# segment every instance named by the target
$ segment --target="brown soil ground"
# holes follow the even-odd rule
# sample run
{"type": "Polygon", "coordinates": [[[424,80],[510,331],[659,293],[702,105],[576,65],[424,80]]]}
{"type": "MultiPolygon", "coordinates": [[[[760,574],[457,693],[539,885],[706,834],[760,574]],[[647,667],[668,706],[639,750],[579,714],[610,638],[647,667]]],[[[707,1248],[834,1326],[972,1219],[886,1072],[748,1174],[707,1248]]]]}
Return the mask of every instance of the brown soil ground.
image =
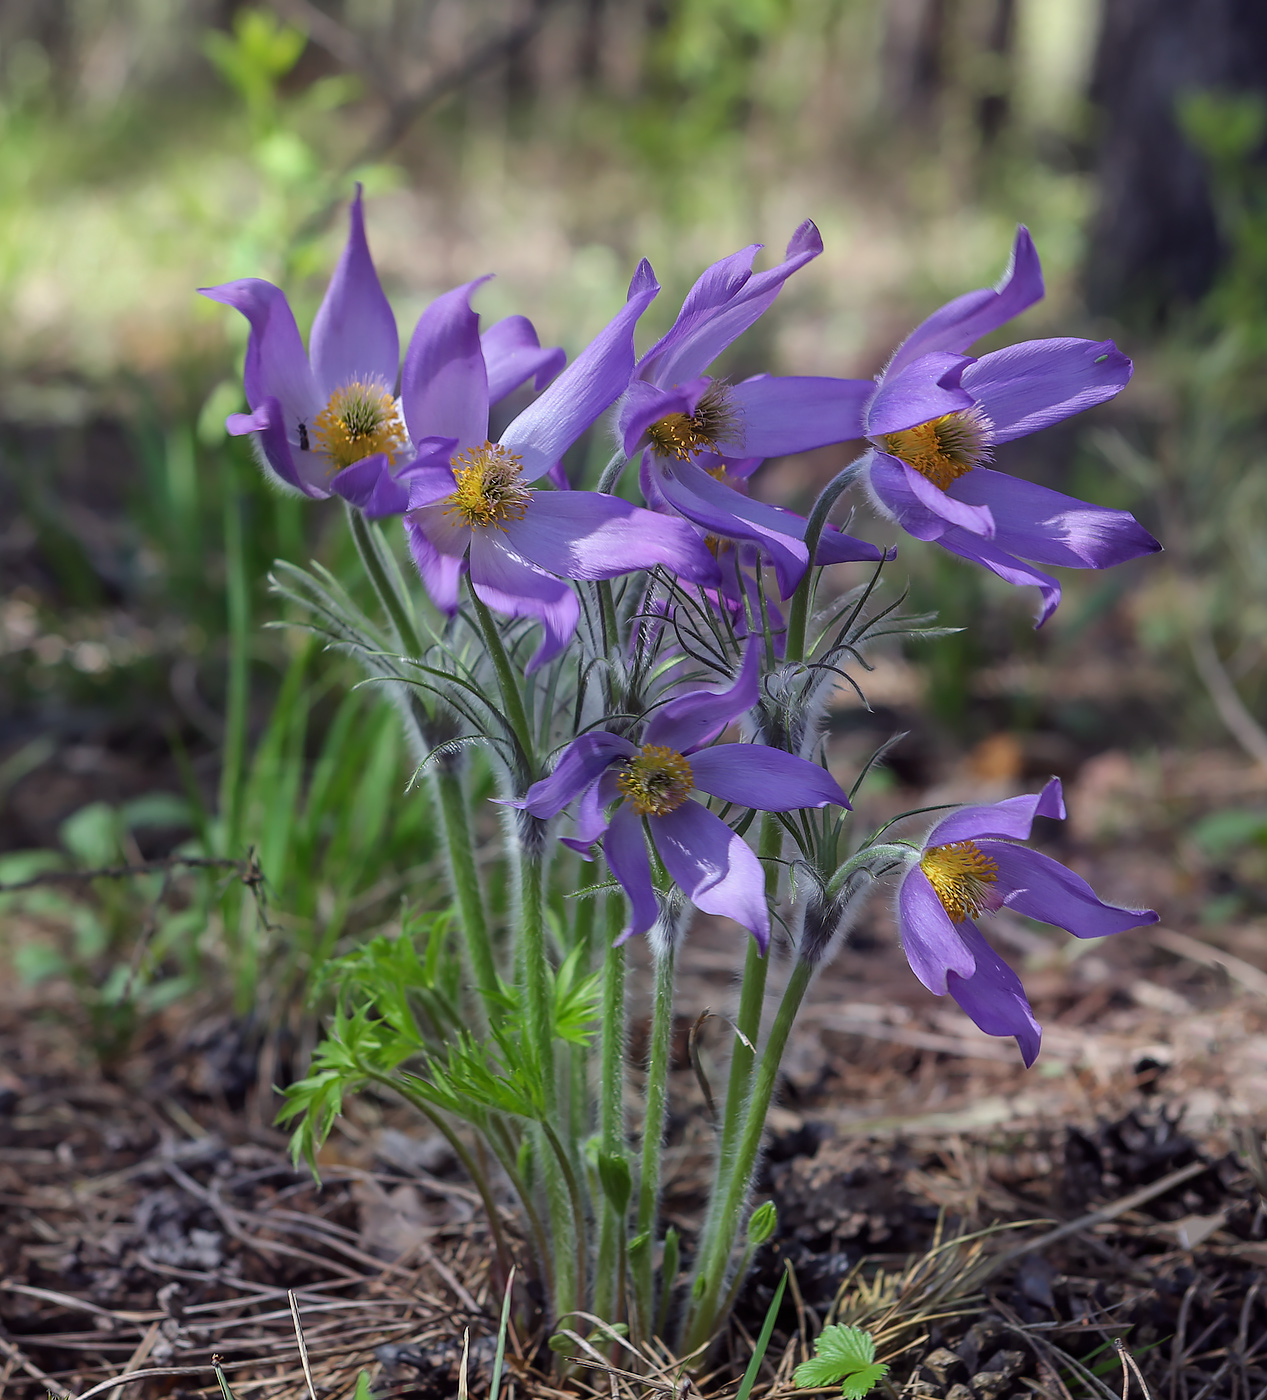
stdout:
{"type": "MultiPolygon", "coordinates": [[[[732,1383],[787,1265],[793,1280],[760,1385],[768,1392],[791,1391],[791,1370],[824,1320],[878,1317],[894,1393],[965,1400],[1123,1393],[1118,1337],[1157,1400],[1267,1396],[1267,1175],[1260,1150],[1267,1111],[1267,927],[1252,917],[1213,926],[1200,921],[1223,875],[1173,833],[1233,793],[1253,802],[1267,784],[1232,756],[1214,753],[1135,763],[1112,753],[1082,766],[1071,804],[1078,823],[1050,847],[1116,902],[1159,905],[1166,922],[1090,946],[996,917],[991,933],[1023,973],[1046,1033],[1038,1067],[1025,1072],[1011,1043],[983,1037],[952,1005],[925,994],[905,966],[882,901],[816,984],[789,1054],[761,1187],[778,1205],[780,1228],[744,1288],[722,1367],[697,1383],[710,1396],[732,1383]],[[1002,1223],[1017,1227],[952,1247],[943,1242],[1002,1223]]],[[[279,1061],[244,1025],[179,1009],[156,1021],[108,1079],[88,1063],[69,991],[47,983],[36,994],[9,987],[0,1010],[0,1390],[17,1397],[76,1394],[132,1372],[120,1396],[217,1395],[216,1354],[236,1397],[306,1394],[288,1289],[293,1291],[318,1395],[348,1396],[363,1369],[380,1396],[453,1396],[466,1328],[470,1388],[486,1387],[500,1298],[476,1201],[443,1145],[379,1102],[357,1100],[330,1140],[321,1187],[289,1166],[269,1084],[279,1061]]],[[[724,1068],[740,943],[732,929],[704,926],[685,946],[665,1214],[689,1242],[699,1225],[713,1127],[687,1053],[688,1030],[700,1015],[700,1070],[714,1083],[724,1068]]],[[[548,1394],[539,1337],[511,1333],[508,1379],[513,1391],[548,1394]]],[[[955,796],[1000,796],[1014,775],[964,772],[955,796]]],[[[622,1377],[587,1371],[573,1385],[600,1395],[645,1393],[622,1377]]],[[[638,1087],[638,1035],[630,1048],[632,1090],[638,1087]]]]}

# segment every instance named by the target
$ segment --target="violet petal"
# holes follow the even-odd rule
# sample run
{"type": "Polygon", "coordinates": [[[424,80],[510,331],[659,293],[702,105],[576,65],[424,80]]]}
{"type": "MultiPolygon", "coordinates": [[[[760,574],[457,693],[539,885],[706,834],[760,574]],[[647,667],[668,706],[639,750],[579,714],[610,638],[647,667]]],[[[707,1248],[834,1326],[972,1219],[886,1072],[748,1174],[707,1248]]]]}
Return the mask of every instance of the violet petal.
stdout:
{"type": "Polygon", "coordinates": [[[435,436],[456,438],[462,451],[486,441],[488,434],[488,378],[480,342],[477,313],[470,307],[470,297],[489,277],[481,277],[440,296],[420,316],[405,356],[401,385],[401,406],[412,440],[435,436]]]}
{"type": "Polygon", "coordinates": [[[998,955],[970,920],[959,926],[963,939],[975,958],[975,972],[968,978],[951,971],[948,976],[948,991],[981,1030],[992,1036],[1014,1036],[1027,1068],[1033,1064],[1039,1052],[1041,1041],[1041,1028],[1035,1018],[1018,976],[998,955]]]}
{"type": "Polygon", "coordinates": [[[743,276],[743,269],[750,266],[757,247],[747,248],[714,265],[701,277],[686,300],[674,327],[644,358],[638,373],[663,386],[677,385],[704,373],[712,362],[771,306],[788,277],[822,252],[821,236],[809,219],[797,228],[787,246],[784,262],[761,273],[743,276]]]}
{"type": "Polygon", "coordinates": [[[1007,582],[1019,586],[1033,585],[1039,589],[1041,598],[1040,608],[1035,625],[1042,626],[1059,605],[1062,593],[1059,582],[1001,549],[997,542],[986,541],[965,531],[952,527],[937,538],[937,543],[956,555],[982,565],[1007,582]]]}
{"type": "Polygon", "coordinates": [[[648,454],[650,462],[647,474],[654,478],[658,494],[676,511],[708,533],[756,543],[773,563],[782,597],[790,597],[808,566],[808,551],[803,542],[804,520],[790,512],[752,499],[714,479],[693,462],[669,461],[648,454]]]}
{"type": "Polygon", "coordinates": [[[660,911],[651,877],[650,861],[645,842],[642,820],[630,807],[622,806],[616,811],[603,839],[604,855],[613,874],[624,890],[630,904],[630,918],[616,942],[619,945],[635,935],[646,933],[657,921],[660,911]]]}
{"type": "Polygon", "coordinates": [[[732,722],[748,712],[757,702],[759,695],[760,638],[755,638],[747,646],[740,669],[732,685],[723,690],[701,688],[670,701],[652,715],[644,734],[643,744],[665,746],[684,754],[691,754],[717,737],[732,722]]]}
{"type": "Polygon", "coordinates": [[[693,753],[690,759],[695,787],[724,801],[769,812],[781,812],[834,805],[850,808],[848,797],[828,772],[818,764],[766,745],[737,743],[716,745],[693,753]]]}
{"type": "Polygon", "coordinates": [[[863,409],[876,392],[875,381],[835,379],[823,377],[761,375],[732,386],[727,397],[742,416],[741,447],[744,454],[764,459],[857,439],[863,436],[863,409]]]}
{"type": "Polygon", "coordinates": [[[330,480],[330,490],[358,508],[369,518],[376,519],[403,514],[409,506],[409,487],[393,475],[385,453],[375,453],[336,473],[330,480]]]}
{"type": "Polygon", "coordinates": [[[1007,907],[1024,916],[1059,927],[1079,938],[1096,938],[1159,922],[1159,916],[1154,910],[1124,908],[1102,902],[1087,882],[1059,862],[1040,852],[1003,842],[983,840],[978,843],[980,850],[998,865],[998,889],[1009,892],[1005,900],[1007,907]]]}
{"type": "Polygon", "coordinates": [[[406,517],[406,535],[412,557],[433,604],[446,615],[451,616],[457,611],[460,580],[467,568],[465,556],[441,553],[430,541],[416,520],[406,517]]]}
{"type": "Polygon", "coordinates": [[[1043,565],[1101,569],[1160,550],[1162,545],[1126,511],[1100,507],[1010,475],[979,467],[952,483],[948,494],[955,499],[988,508],[994,520],[994,544],[1008,553],[1043,565]]]}
{"type": "Polygon", "coordinates": [[[490,527],[471,531],[470,559],[470,582],[479,598],[491,609],[512,617],[531,617],[541,623],[544,635],[538,650],[527,664],[526,671],[530,673],[555,656],[565,647],[575,631],[579,615],[579,603],[575,593],[566,583],[532,564],[514,552],[498,529],[490,527]]]}
{"type": "Polygon", "coordinates": [[[534,387],[538,392],[563,369],[567,356],[561,347],[542,347],[535,329],[527,317],[514,314],[495,323],[481,335],[481,345],[488,375],[489,402],[495,404],[529,380],[534,379],[534,387]]]}
{"type": "Polygon", "coordinates": [[[310,331],[311,365],[322,397],[327,400],[339,388],[355,381],[377,382],[389,393],[395,390],[399,367],[399,340],[395,318],[375,271],[365,236],[361,189],[359,185],[349,213],[349,236],[310,331]]]}
{"type": "Polygon", "coordinates": [[[940,488],[904,461],[902,466],[908,488],[912,496],[930,513],[971,534],[986,539],[993,538],[996,532],[994,518],[988,504],[971,504],[940,488]]]}
{"type": "Polygon", "coordinates": [[[1035,816],[1064,819],[1065,813],[1061,781],[1052,777],[1040,792],[1012,797],[996,803],[969,806],[957,809],[936,823],[924,842],[924,849],[980,838],[989,838],[1008,841],[1023,841],[1029,839],[1035,816]]]}
{"type": "Polygon", "coordinates": [[[911,428],[947,414],[972,409],[974,402],[972,396],[959,386],[960,373],[973,361],[961,356],[938,353],[924,356],[895,373],[886,373],[865,410],[865,435],[870,438],[911,428]]]}
{"type": "Polygon", "coordinates": [[[732,919],[753,934],[763,954],[769,944],[770,924],[764,871],[757,857],[740,837],[719,818],[697,802],[689,800],[672,812],[649,818],[648,824],[657,850],[669,875],[695,906],[707,913],[732,919]]]}
{"type": "Polygon", "coordinates": [[[963,977],[970,977],[975,969],[974,957],[961,935],[964,925],[954,923],[919,865],[915,863],[906,873],[899,888],[898,899],[899,928],[904,951],[913,972],[930,991],[942,996],[947,990],[947,973],[954,972],[963,977]]]}
{"type": "Polygon", "coordinates": [[[961,386],[972,395],[991,420],[993,441],[1004,442],[1025,436],[1115,397],[1131,379],[1132,363],[1111,340],[1100,342],[1081,339],[1065,338],[1025,342],[1004,348],[971,363],[963,372],[961,386]]]}
{"type": "Polygon", "coordinates": [[[502,434],[501,443],[521,456],[524,466],[523,480],[531,481],[548,471],[628,386],[634,363],[634,329],[639,318],[660,290],[649,264],[644,260],[639,266],[630,285],[628,302],[598,335],[531,405],[518,415],[502,434]]]}
{"type": "Polygon", "coordinates": [[[323,406],[288,300],[279,288],[261,279],[250,278],[199,290],[203,296],[234,308],[245,316],[251,328],[245,360],[244,385],[248,404],[254,411],[270,396],[280,401],[286,430],[291,433],[299,423],[309,424],[323,406]]]}
{"type": "Polygon", "coordinates": [[[1021,225],[1017,231],[1007,270],[995,289],[982,289],[967,293],[942,306],[913,331],[895,353],[887,372],[895,372],[922,355],[935,351],[964,352],[978,339],[996,329],[1043,297],[1044,287],[1040,263],[1027,229],[1021,225]]]}
{"type": "Polygon", "coordinates": [[[506,523],[505,535],[512,548],[532,563],[561,577],[593,580],[614,578],[630,572],[663,566],[685,581],[708,585],[718,582],[718,566],[698,534],[686,521],[656,514],[613,496],[588,491],[538,491],[523,519],[506,523]]]}
{"type": "Polygon", "coordinates": [[[606,768],[619,757],[634,757],[639,750],[627,740],[606,731],[592,731],[572,741],[563,752],[551,774],[535,783],[529,788],[523,799],[512,804],[540,818],[551,818],[577,797],[584,789],[597,782],[606,768]]]}

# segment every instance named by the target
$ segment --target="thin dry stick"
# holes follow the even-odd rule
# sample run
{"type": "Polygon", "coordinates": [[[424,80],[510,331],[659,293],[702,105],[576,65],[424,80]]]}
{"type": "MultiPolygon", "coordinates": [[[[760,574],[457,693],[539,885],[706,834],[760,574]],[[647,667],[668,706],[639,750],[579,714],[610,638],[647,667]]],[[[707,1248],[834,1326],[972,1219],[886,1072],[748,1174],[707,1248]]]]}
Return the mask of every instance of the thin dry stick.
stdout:
{"type": "Polygon", "coordinates": [[[306,1343],[296,1297],[293,1290],[287,1290],[287,1297],[289,1302],[302,1369],[309,1392],[310,1400],[317,1400],[306,1343]]]}
{"type": "Polygon", "coordinates": [[[102,867],[80,870],[55,870],[45,871],[20,881],[0,883],[0,894],[16,893],[50,884],[90,882],[97,879],[123,879],[141,875],[161,873],[170,875],[175,868],[198,869],[231,869],[239,872],[244,884],[259,878],[259,868],[252,862],[226,858],[203,858],[170,856],[160,859],[119,866],[102,867]]]}
{"type": "Polygon", "coordinates": [[[1220,968],[1228,977],[1256,995],[1267,997],[1267,973],[1247,962],[1210,944],[1176,931],[1162,928],[1156,928],[1150,931],[1149,941],[1157,944],[1175,954],[1203,966],[1220,968]]]}
{"type": "Polygon", "coordinates": [[[1208,627],[1204,622],[1194,625],[1190,638],[1190,646],[1197,671],[1223,723],[1247,754],[1261,766],[1267,769],[1267,732],[1260,726],[1239,696],[1218,655],[1208,627]]]}
{"type": "Polygon", "coordinates": [[[1110,1205],[1096,1210],[1052,1230],[1034,1240],[1014,1247],[995,1258],[993,1272],[1023,1255],[1034,1252],[1069,1235],[1117,1218],[1209,1170],[1210,1164],[1202,1162],[1194,1162],[1125,1197],[1110,1205]]]}
{"type": "Polygon", "coordinates": [[[1152,1400],[1152,1396],[1138,1365],[1130,1353],[1121,1337],[1113,1337],[1112,1342],[1123,1368],[1123,1383],[1122,1400],[1127,1400],[1131,1373],[1136,1378],[1145,1400],[1152,1400]]]}
{"type": "MultiPolygon", "coordinates": [[[[29,1360],[23,1352],[0,1336],[0,1351],[13,1363],[33,1378],[44,1384],[50,1397],[63,1394],[54,1380],[29,1360]]],[[[73,1400],[73,1396],[66,1399],[73,1400]]]]}

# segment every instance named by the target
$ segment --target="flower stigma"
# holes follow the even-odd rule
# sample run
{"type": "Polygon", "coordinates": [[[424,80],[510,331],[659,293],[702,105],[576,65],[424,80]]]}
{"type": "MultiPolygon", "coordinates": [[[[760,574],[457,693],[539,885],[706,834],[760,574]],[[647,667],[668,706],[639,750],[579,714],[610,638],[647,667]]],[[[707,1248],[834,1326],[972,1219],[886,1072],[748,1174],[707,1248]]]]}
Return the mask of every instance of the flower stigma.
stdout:
{"type": "Polygon", "coordinates": [[[878,441],[882,450],[906,463],[944,492],[958,478],[993,458],[990,441],[991,423],[979,409],[972,408],[944,415],[907,429],[880,435],[878,441]]]}
{"type": "Polygon", "coordinates": [[[471,528],[495,526],[505,531],[504,521],[517,521],[524,517],[533,492],[519,480],[523,469],[521,456],[500,445],[487,441],[453,457],[450,464],[455,472],[456,490],[446,498],[444,514],[458,514],[471,528]]]}
{"type": "Polygon", "coordinates": [[[985,910],[998,908],[1001,901],[991,888],[998,880],[998,864],[981,851],[973,841],[965,840],[932,848],[926,851],[918,863],[952,921],[958,923],[981,914],[985,910]]]}
{"type": "MultiPolygon", "coordinates": [[[[336,469],[342,469],[376,453],[383,453],[391,466],[396,455],[406,449],[408,439],[393,397],[379,382],[358,380],[344,385],[332,394],[325,408],[312,421],[312,434],[319,448],[327,454],[336,469]]],[[[301,448],[305,447],[306,430],[301,438],[301,448]]]]}
{"type": "Polygon", "coordinates": [[[680,752],[664,746],[646,745],[628,763],[617,779],[617,787],[632,804],[637,814],[662,816],[674,811],[686,801],[694,787],[691,765],[680,752]]]}
{"type": "Polygon", "coordinates": [[[656,454],[662,457],[688,461],[703,452],[720,452],[719,444],[725,442],[737,447],[741,437],[740,414],[730,399],[726,386],[715,380],[703,391],[692,414],[671,413],[651,424],[647,431],[648,442],[656,454]]]}

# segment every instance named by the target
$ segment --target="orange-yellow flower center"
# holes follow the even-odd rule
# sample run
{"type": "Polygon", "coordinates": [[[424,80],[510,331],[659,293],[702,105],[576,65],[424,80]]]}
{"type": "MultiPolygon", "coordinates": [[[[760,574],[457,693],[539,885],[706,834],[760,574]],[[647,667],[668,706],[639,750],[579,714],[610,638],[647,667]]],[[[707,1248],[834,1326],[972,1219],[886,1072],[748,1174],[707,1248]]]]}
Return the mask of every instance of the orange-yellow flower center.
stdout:
{"type": "Polygon", "coordinates": [[[994,903],[991,887],[998,881],[998,865],[970,839],[928,849],[920,859],[920,867],[952,920],[958,922],[977,916],[994,903]]]}
{"type": "Polygon", "coordinates": [[[617,786],[639,815],[665,815],[679,808],[687,799],[694,788],[691,766],[684,755],[668,747],[647,744],[629,761],[617,780],[617,786]]]}
{"type": "MultiPolygon", "coordinates": [[[[336,469],[345,468],[375,453],[384,453],[391,465],[397,453],[405,451],[408,441],[406,431],[391,394],[378,382],[352,381],[334,392],[323,410],[313,419],[312,434],[319,448],[328,455],[336,469]]],[[[305,427],[300,446],[306,446],[307,431],[305,427]]]]}
{"type": "Polygon", "coordinates": [[[905,430],[881,435],[878,440],[882,450],[902,460],[943,491],[960,477],[992,458],[989,421],[977,409],[968,409],[947,414],[905,430]]]}
{"type": "Polygon", "coordinates": [[[505,530],[503,522],[523,519],[533,494],[532,489],[521,482],[522,457],[499,444],[487,441],[451,458],[451,465],[455,473],[456,490],[445,499],[445,514],[458,514],[471,528],[492,526],[505,530]]]}
{"type": "Polygon", "coordinates": [[[656,455],[686,461],[705,451],[716,452],[721,450],[720,444],[726,443],[737,449],[740,432],[740,415],[731,401],[725,385],[715,381],[707,387],[690,415],[678,412],[669,414],[653,423],[647,430],[648,441],[656,455]]]}

